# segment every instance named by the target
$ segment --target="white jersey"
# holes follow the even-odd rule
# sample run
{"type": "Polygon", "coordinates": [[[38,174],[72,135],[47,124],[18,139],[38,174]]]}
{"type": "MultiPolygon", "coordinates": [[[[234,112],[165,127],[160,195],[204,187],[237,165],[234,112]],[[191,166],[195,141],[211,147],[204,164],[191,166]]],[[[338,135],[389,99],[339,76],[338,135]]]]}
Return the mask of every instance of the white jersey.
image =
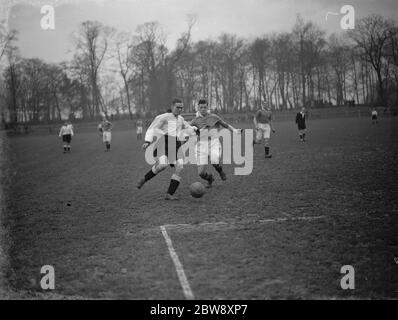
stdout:
{"type": "Polygon", "coordinates": [[[69,134],[73,136],[74,132],[73,134],[73,126],[71,125],[65,125],[61,127],[59,135],[61,138],[61,136],[69,134]]]}
{"type": "Polygon", "coordinates": [[[153,142],[155,136],[159,137],[160,136],[167,135],[178,138],[179,140],[183,140],[186,135],[186,131],[183,129],[189,129],[191,134],[194,134],[193,128],[186,122],[182,116],[176,116],[172,113],[165,113],[156,117],[151,124],[147,130],[145,137],[145,141],[149,142],[153,142]]]}

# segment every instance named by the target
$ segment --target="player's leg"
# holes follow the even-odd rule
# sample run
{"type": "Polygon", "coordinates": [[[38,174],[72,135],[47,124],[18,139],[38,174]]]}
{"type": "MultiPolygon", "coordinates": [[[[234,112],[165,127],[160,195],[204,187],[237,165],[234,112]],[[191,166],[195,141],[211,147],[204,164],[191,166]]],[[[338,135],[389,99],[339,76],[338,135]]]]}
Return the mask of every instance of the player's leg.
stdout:
{"type": "Polygon", "coordinates": [[[301,142],[303,142],[303,133],[301,129],[299,127],[299,137],[301,142]]]}
{"type": "Polygon", "coordinates": [[[210,188],[214,180],[213,175],[208,173],[207,172],[206,170],[208,162],[209,154],[209,142],[207,141],[199,141],[196,145],[196,151],[198,171],[198,175],[207,182],[206,187],[210,188]]]}
{"type": "Polygon", "coordinates": [[[220,177],[223,181],[227,180],[227,178],[222,166],[220,163],[222,150],[221,148],[221,144],[219,140],[213,140],[215,141],[211,141],[210,150],[210,161],[213,166],[218,173],[219,173],[220,177]]]}
{"type": "Polygon", "coordinates": [[[270,153],[270,148],[269,143],[271,130],[270,125],[267,124],[264,128],[263,133],[264,142],[265,158],[271,158],[272,156],[270,153]]]}
{"type": "Polygon", "coordinates": [[[111,143],[111,132],[108,132],[107,145],[107,150],[110,151],[111,143]]]}
{"type": "Polygon", "coordinates": [[[166,200],[178,200],[178,198],[174,196],[174,195],[176,191],[179,186],[181,179],[181,173],[183,169],[183,159],[179,158],[176,162],[175,165],[175,172],[172,176],[170,182],[167,192],[166,196],[166,200]]]}
{"type": "Polygon", "coordinates": [[[63,147],[63,153],[66,153],[67,151],[67,146],[66,135],[62,135],[63,147]]]}
{"type": "Polygon", "coordinates": [[[106,148],[107,142],[107,136],[106,132],[103,132],[102,135],[103,144],[105,145],[105,151],[107,151],[107,146],[106,148]]]}
{"type": "Polygon", "coordinates": [[[152,167],[144,176],[138,183],[137,186],[138,189],[141,189],[144,184],[153,178],[158,174],[163,171],[168,167],[167,161],[168,161],[166,156],[164,155],[163,155],[159,157],[158,162],[154,165],[152,167]]]}
{"type": "Polygon", "coordinates": [[[198,165],[198,174],[202,179],[206,181],[206,188],[211,188],[212,184],[214,180],[214,178],[212,174],[208,173],[206,169],[207,167],[207,165],[198,165]]]}
{"type": "Polygon", "coordinates": [[[67,149],[69,153],[71,150],[71,143],[72,137],[73,136],[69,135],[67,143],[67,149]]]}
{"type": "Polygon", "coordinates": [[[256,144],[261,143],[261,141],[263,134],[261,129],[259,128],[255,128],[254,131],[255,135],[254,133],[254,138],[253,145],[256,144]]]}
{"type": "Polygon", "coordinates": [[[306,133],[306,129],[304,128],[302,131],[302,137],[304,143],[305,141],[306,133]]]}

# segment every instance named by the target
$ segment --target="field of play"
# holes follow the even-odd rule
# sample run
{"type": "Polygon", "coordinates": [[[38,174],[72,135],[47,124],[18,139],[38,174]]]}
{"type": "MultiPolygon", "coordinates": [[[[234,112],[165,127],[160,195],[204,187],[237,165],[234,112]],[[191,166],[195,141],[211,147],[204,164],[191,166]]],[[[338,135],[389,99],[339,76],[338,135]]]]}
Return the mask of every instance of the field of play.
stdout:
{"type": "MultiPolygon", "coordinates": [[[[223,183],[217,175],[213,187],[200,200],[191,197],[187,186],[200,179],[193,164],[185,168],[181,185],[177,193],[179,201],[165,201],[164,197],[173,169],[168,169],[137,191],[135,184],[149,168],[144,159],[144,154],[133,130],[118,130],[116,121],[110,153],[105,151],[95,127],[92,132],[76,128],[71,154],[64,154],[57,134],[28,135],[8,138],[6,204],[3,221],[7,234],[5,241],[7,261],[6,279],[13,292],[23,292],[25,296],[46,298],[51,296],[96,299],[261,299],[398,298],[398,118],[381,118],[379,125],[372,125],[370,118],[317,119],[308,121],[307,143],[300,143],[294,121],[275,122],[276,133],[271,137],[272,159],[263,159],[264,151],[260,145],[255,145],[253,173],[247,176],[234,176],[232,164],[224,167],[229,179],[223,183]],[[40,286],[40,270],[43,265],[52,265],[55,271],[55,290],[45,293],[40,286]],[[342,290],[340,268],[349,264],[355,268],[355,290],[342,290]]],[[[251,124],[247,123],[240,126],[248,129],[251,124]]]]}

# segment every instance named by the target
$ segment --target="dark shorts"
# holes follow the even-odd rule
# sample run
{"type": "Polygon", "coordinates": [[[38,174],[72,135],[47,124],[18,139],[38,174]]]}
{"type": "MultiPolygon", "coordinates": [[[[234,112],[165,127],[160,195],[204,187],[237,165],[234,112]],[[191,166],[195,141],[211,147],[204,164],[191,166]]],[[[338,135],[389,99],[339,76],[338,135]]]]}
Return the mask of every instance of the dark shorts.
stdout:
{"type": "Polygon", "coordinates": [[[298,125],[298,130],[306,130],[306,125],[304,124],[299,125],[301,124],[298,125]]]}
{"type": "Polygon", "coordinates": [[[72,139],[72,138],[71,134],[66,134],[62,136],[62,138],[63,142],[70,143],[72,139]]]}
{"type": "Polygon", "coordinates": [[[377,120],[377,115],[372,115],[372,120],[377,120]]]}
{"type": "Polygon", "coordinates": [[[182,145],[182,142],[180,141],[175,137],[174,137],[166,135],[162,137],[161,137],[159,141],[158,143],[157,141],[157,146],[153,153],[154,157],[159,157],[163,155],[165,155],[168,157],[169,163],[172,163],[179,159],[183,157],[182,153],[178,151],[182,145]]]}

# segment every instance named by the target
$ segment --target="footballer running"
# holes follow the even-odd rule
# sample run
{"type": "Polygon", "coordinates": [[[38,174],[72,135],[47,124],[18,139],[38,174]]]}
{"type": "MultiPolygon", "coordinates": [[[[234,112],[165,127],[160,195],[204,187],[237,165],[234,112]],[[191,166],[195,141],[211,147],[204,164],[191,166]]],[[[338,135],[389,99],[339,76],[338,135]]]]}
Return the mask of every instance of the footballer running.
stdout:
{"type": "Polygon", "coordinates": [[[378,113],[376,109],[373,109],[371,113],[372,123],[373,124],[378,124],[378,113]]]}
{"type": "Polygon", "coordinates": [[[295,121],[298,127],[300,141],[303,142],[305,142],[306,130],[306,117],[305,108],[303,107],[299,113],[297,113],[296,117],[296,121],[295,121]]]}
{"type": "Polygon", "coordinates": [[[210,162],[218,173],[223,181],[227,179],[220,162],[222,147],[220,142],[218,133],[220,129],[226,128],[236,132],[241,132],[241,130],[236,129],[222,119],[217,115],[211,113],[206,99],[200,99],[198,103],[198,111],[195,118],[191,121],[190,125],[199,129],[200,137],[197,142],[196,147],[196,160],[198,168],[198,175],[207,182],[206,187],[211,188],[214,178],[212,174],[205,171],[210,157],[210,162]]]}
{"type": "Polygon", "coordinates": [[[271,158],[269,142],[270,138],[271,132],[275,133],[272,122],[272,113],[270,108],[265,101],[261,105],[261,109],[257,111],[254,117],[253,121],[255,129],[255,138],[252,144],[260,144],[262,139],[264,139],[265,158],[271,158]]]}
{"type": "Polygon", "coordinates": [[[72,138],[72,137],[74,134],[73,130],[73,126],[70,121],[66,121],[62,127],[61,128],[59,133],[59,137],[62,137],[63,145],[63,149],[64,149],[63,153],[66,153],[71,151],[71,146],[70,146],[72,138]]]}
{"type": "Polygon", "coordinates": [[[172,103],[171,112],[167,112],[157,116],[148,128],[145,137],[145,142],[142,147],[145,151],[152,143],[155,143],[156,148],[153,155],[158,159],[155,164],[144,176],[137,184],[137,188],[141,189],[145,183],[146,183],[168,167],[169,163],[171,167],[175,167],[175,173],[172,175],[165,199],[168,200],[178,200],[178,197],[174,196],[175,193],[179,186],[181,179],[181,173],[183,169],[184,160],[184,156],[180,148],[185,141],[185,136],[182,131],[188,128],[193,136],[196,129],[187,123],[181,115],[183,108],[183,102],[179,99],[174,99],[172,103]],[[155,136],[157,136],[158,140],[155,140],[155,136]]]}
{"type": "Polygon", "coordinates": [[[103,117],[103,121],[98,125],[98,129],[100,133],[100,136],[102,136],[103,142],[104,143],[106,147],[105,151],[110,151],[111,135],[111,131],[113,127],[113,124],[106,119],[106,117],[103,117]]]}

